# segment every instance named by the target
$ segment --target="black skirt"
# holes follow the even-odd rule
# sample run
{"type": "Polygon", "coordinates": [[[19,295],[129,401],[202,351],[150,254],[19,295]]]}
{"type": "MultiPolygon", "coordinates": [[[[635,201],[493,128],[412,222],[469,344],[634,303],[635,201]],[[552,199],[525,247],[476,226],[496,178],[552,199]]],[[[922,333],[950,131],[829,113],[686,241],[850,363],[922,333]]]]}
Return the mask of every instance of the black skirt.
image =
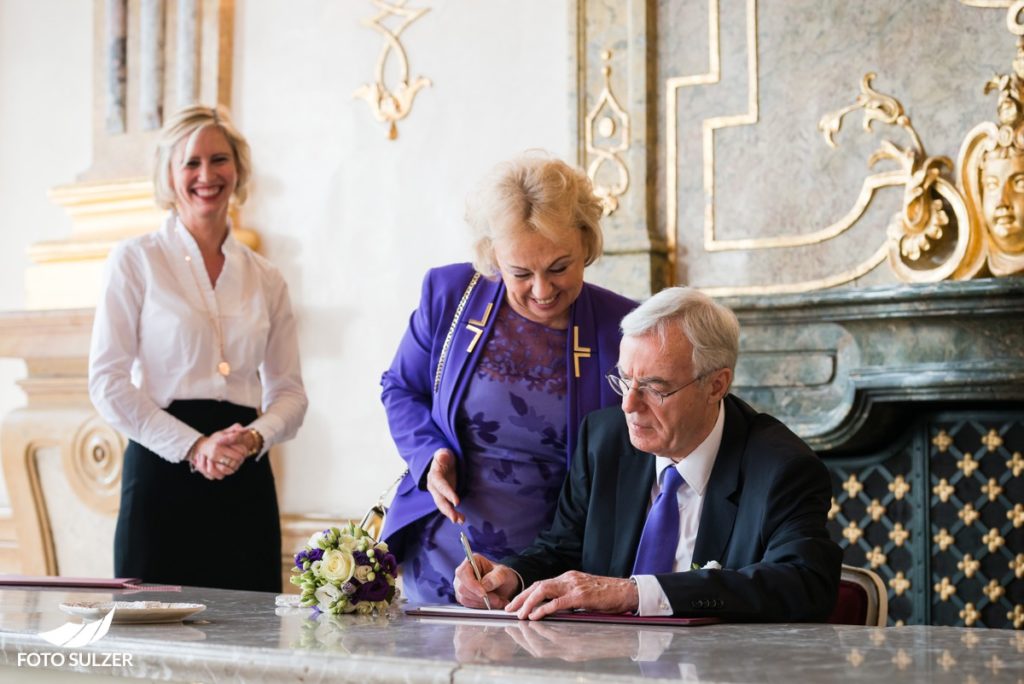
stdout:
{"type": "MultiPolygon", "coordinates": [[[[116,576],[141,578],[144,582],[274,592],[281,592],[281,530],[274,480],[269,458],[247,458],[237,472],[217,482],[191,472],[188,462],[171,463],[133,441],[126,448],[122,476],[121,499],[114,544],[114,564],[116,576]]],[[[211,400],[178,400],[169,405],[166,411],[207,436],[234,423],[248,424],[258,415],[254,409],[211,400]]]]}

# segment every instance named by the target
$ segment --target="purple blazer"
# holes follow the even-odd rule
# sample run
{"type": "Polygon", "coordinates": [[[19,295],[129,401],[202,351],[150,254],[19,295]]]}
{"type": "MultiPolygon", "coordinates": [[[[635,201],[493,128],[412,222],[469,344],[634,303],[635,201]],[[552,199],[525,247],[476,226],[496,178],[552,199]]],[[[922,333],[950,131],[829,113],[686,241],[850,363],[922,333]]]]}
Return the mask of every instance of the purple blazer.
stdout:
{"type": "MultiPolygon", "coordinates": [[[[386,518],[382,536],[400,560],[404,550],[403,532],[412,523],[437,509],[425,487],[425,476],[436,449],[449,448],[460,461],[463,455],[457,438],[456,415],[468,383],[493,328],[497,308],[504,305],[505,289],[503,282],[479,278],[467,302],[451,340],[436,392],[434,386],[439,358],[460,300],[475,271],[471,265],[463,262],[429,270],[424,279],[419,307],[414,311],[390,368],[382,374],[382,397],[392,437],[410,470],[399,486],[386,518]]],[[[620,403],[621,398],[614,393],[603,376],[617,365],[621,333],[619,327],[620,321],[637,303],[603,288],[586,283],[571,308],[566,350],[568,376],[566,465],[571,461],[581,420],[591,411],[620,403]]]]}

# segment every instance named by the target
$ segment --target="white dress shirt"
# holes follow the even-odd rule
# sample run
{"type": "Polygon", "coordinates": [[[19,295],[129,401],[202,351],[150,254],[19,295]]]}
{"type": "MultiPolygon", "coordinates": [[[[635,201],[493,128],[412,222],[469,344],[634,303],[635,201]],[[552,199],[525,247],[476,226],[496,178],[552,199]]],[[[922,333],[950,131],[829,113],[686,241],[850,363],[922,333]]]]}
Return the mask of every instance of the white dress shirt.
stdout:
{"type": "MultiPolygon", "coordinates": [[[[677,463],[666,457],[656,456],[656,477],[652,489],[650,501],[652,505],[660,492],[664,473],[668,467],[675,467],[684,481],[677,492],[680,520],[680,537],[677,542],[673,572],[690,571],[706,489],[721,443],[724,427],[724,403],[720,402],[716,422],[711,432],[697,448],[677,463]]],[[[673,611],[668,598],[654,575],[637,575],[632,577],[636,582],[639,594],[639,616],[671,615],[673,611]]]]}
{"type": "Polygon", "coordinates": [[[221,248],[226,262],[213,288],[196,241],[172,211],[159,231],[122,242],[112,250],[106,266],[103,291],[96,310],[89,359],[89,395],[96,409],[107,422],[133,440],[171,462],[181,461],[201,434],[163,410],[174,400],[211,399],[259,409],[262,413],[249,425],[264,437],[264,449],[294,436],[303,420],[308,403],[301,376],[296,325],[284,279],[271,263],[234,239],[229,233],[221,248]],[[217,371],[221,360],[231,364],[227,377],[217,371]]]}

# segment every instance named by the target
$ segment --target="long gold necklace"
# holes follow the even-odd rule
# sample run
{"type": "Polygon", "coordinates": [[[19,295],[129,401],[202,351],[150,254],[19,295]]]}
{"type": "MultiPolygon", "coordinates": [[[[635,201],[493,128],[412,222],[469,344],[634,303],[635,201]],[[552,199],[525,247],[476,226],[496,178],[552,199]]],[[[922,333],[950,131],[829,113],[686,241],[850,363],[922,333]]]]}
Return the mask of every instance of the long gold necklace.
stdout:
{"type": "Polygon", "coordinates": [[[188,269],[192,275],[205,311],[215,331],[219,353],[220,361],[217,365],[217,372],[226,378],[231,373],[231,367],[226,359],[224,351],[224,342],[220,315],[214,316],[210,310],[205,297],[205,293],[192,265],[192,257],[186,253],[185,258],[188,269]]]}

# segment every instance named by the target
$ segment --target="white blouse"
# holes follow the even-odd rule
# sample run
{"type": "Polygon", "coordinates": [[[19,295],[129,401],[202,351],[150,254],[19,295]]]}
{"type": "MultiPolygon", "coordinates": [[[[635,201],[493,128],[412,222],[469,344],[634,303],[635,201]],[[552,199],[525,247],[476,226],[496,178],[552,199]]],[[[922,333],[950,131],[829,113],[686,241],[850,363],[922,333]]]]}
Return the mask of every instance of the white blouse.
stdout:
{"type": "Polygon", "coordinates": [[[96,409],[107,422],[133,440],[171,462],[182,461],[191,446],[202,434],[163,410],[175,399],[215,399],[262,410],[250,426],[264,437],[264,449],[294,436],[302,423],[308,403],[301,376],[296,325],[284,279],[271,263],[228,235],[221,248],[226,261],[214,289],[211,285],[197,242],[172,211],[161,230],[119,243],[112,251],[106,265],[103,291],[95,313],[89,360],[89,395],[96,409]],[[227,377],[217,371],[221,360],[231,365],[227,377]]]}

